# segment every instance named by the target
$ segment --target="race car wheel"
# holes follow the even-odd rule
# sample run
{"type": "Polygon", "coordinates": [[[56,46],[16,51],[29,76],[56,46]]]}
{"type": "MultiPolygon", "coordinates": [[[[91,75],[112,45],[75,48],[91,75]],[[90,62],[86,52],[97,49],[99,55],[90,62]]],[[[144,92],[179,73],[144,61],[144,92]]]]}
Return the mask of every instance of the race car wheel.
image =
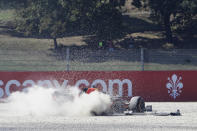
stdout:
{"type": "Polygon", "coordinates": [[[129,109],[133,111],[133,112],[137,112],[141,113],[145,111],[145,103],[143,98],[139,96],[134,96],[136,97],[132,97],[129,103],[129,109]]]}

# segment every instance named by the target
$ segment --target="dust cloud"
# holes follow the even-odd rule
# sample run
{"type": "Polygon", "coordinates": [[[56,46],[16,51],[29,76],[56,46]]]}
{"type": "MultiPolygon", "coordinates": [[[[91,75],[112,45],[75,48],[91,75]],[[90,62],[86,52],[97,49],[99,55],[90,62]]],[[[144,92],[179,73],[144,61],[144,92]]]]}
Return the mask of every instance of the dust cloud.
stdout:
{"type": "Polygon", "coordinates": [[[75,116],[88,116],[92,115],[92,112],[99,114],[106,111],[110,109],[111,101],[110,96],[106,94],[104,94],[98,91],[95,91],[89,94],[84,93],[77,87],[72,87],[70,86],[66,88],[48,88],[37,86],[33,86],[35,87],[26,88],[28,89],[22,92],[15,92],[10,95],[7,99],[7,100],[9,107],[9,112],[12,114],[19,115],[19,116],[23,115],[44,116],[54,115],[75,116]]]}

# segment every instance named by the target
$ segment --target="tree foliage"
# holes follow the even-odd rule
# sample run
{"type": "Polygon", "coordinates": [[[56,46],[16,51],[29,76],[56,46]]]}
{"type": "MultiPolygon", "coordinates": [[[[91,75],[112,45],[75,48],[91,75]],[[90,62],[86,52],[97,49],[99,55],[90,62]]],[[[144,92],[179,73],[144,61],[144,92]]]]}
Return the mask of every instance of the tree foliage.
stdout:
{"type": "Polygon", "coordinates": [[[26,3],[27,3],[28,0],[0,0],[0,8],[4,9],[5,7],[5,9],[8,8],[13,8],[20,7],[21,4],[26,3]]]}
{"type": "Polygon", "coordinates": [[[93,28],[95,29],[95,33],[96,33],[98,37],[105,38],[103,37],[109,36],[105,39],[111,39],[116,38],[119,34],[120,36],[120,32],[122,25],[121,27],[122,22],[122,18],[121,20],[122,14],[119,12],[120,11],[109,4],[106,4],[101,6],[93,13],[92,22],[93,28]]]}
{"type": "Polygon", "coordinates": [[[172,42],[172,30],[171,28],[173,24],[177,26],[183,26],[192,19],[195,14],[196,16],[197,10],[197,0],[134,0],[132,4],[139,8],[147,8],[147,7],[151,9],[152,13],[151,15],[155,17],[157,21],[162,23],[164,25],[166,33],[166,37],[168,41],[168,42],[172,42]]]}
{"type": "Polygon", "coordinates": [[[17,15],[21,18],[18,22],[17,30],[27,35],[40,36],[46,37],[54,39],[55,48],[57,48],[56,38],[63,37],[65,33],[77,31],[79,32],[82,31],[87,33],[91,32],[101,37],[108,35],[112,38],[118,32],[118,28],[121,24],[121,14],[117,8],[121,6],[125,2],[120,0],[28,0],[24,1],[22,0],[18,3],[20,6],[20,8],[17,8],[17,15]]]}

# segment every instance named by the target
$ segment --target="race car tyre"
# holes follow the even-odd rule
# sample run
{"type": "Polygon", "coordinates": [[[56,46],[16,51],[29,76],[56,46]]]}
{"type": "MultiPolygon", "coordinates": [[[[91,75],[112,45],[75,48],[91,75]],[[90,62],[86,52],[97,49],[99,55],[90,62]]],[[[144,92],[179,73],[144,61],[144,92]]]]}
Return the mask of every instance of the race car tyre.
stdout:
{"type": "Polygon", "coordinates": [[[145,104],[144,99],[140,96],[134,96],[136,97],[132,97],[129,103],[129,110],[133,110],[131,111],[136,112],[143,113],[146,109],[145,108],[145,104]]]}

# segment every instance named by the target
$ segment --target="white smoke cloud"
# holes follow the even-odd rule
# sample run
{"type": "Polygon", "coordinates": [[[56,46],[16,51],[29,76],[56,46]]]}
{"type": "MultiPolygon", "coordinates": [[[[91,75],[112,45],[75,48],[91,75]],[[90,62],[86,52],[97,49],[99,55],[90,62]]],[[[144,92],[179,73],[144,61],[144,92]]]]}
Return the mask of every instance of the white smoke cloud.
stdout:
{"type": "Polygon", "coordinates": [[[92,110],[93,111],[98,114],[103,112],[107,110],[109,110],[111,104],[111,100],[109,95],[101,93],[102,92],[95,91],[89,94],[85,94],[85,93],[80,94],[81,90],[80,91],[78,87],[68,87],[63,89],[51,88],[46,88],[37,86],[26,89],[26,92],[16,92],[11,94],[7,99],[9,106],[10,112],[14,114],[21,115],[27,115],[42,116],[55,115],[76,116],[87,116],[91,115],[92,110]]]}

